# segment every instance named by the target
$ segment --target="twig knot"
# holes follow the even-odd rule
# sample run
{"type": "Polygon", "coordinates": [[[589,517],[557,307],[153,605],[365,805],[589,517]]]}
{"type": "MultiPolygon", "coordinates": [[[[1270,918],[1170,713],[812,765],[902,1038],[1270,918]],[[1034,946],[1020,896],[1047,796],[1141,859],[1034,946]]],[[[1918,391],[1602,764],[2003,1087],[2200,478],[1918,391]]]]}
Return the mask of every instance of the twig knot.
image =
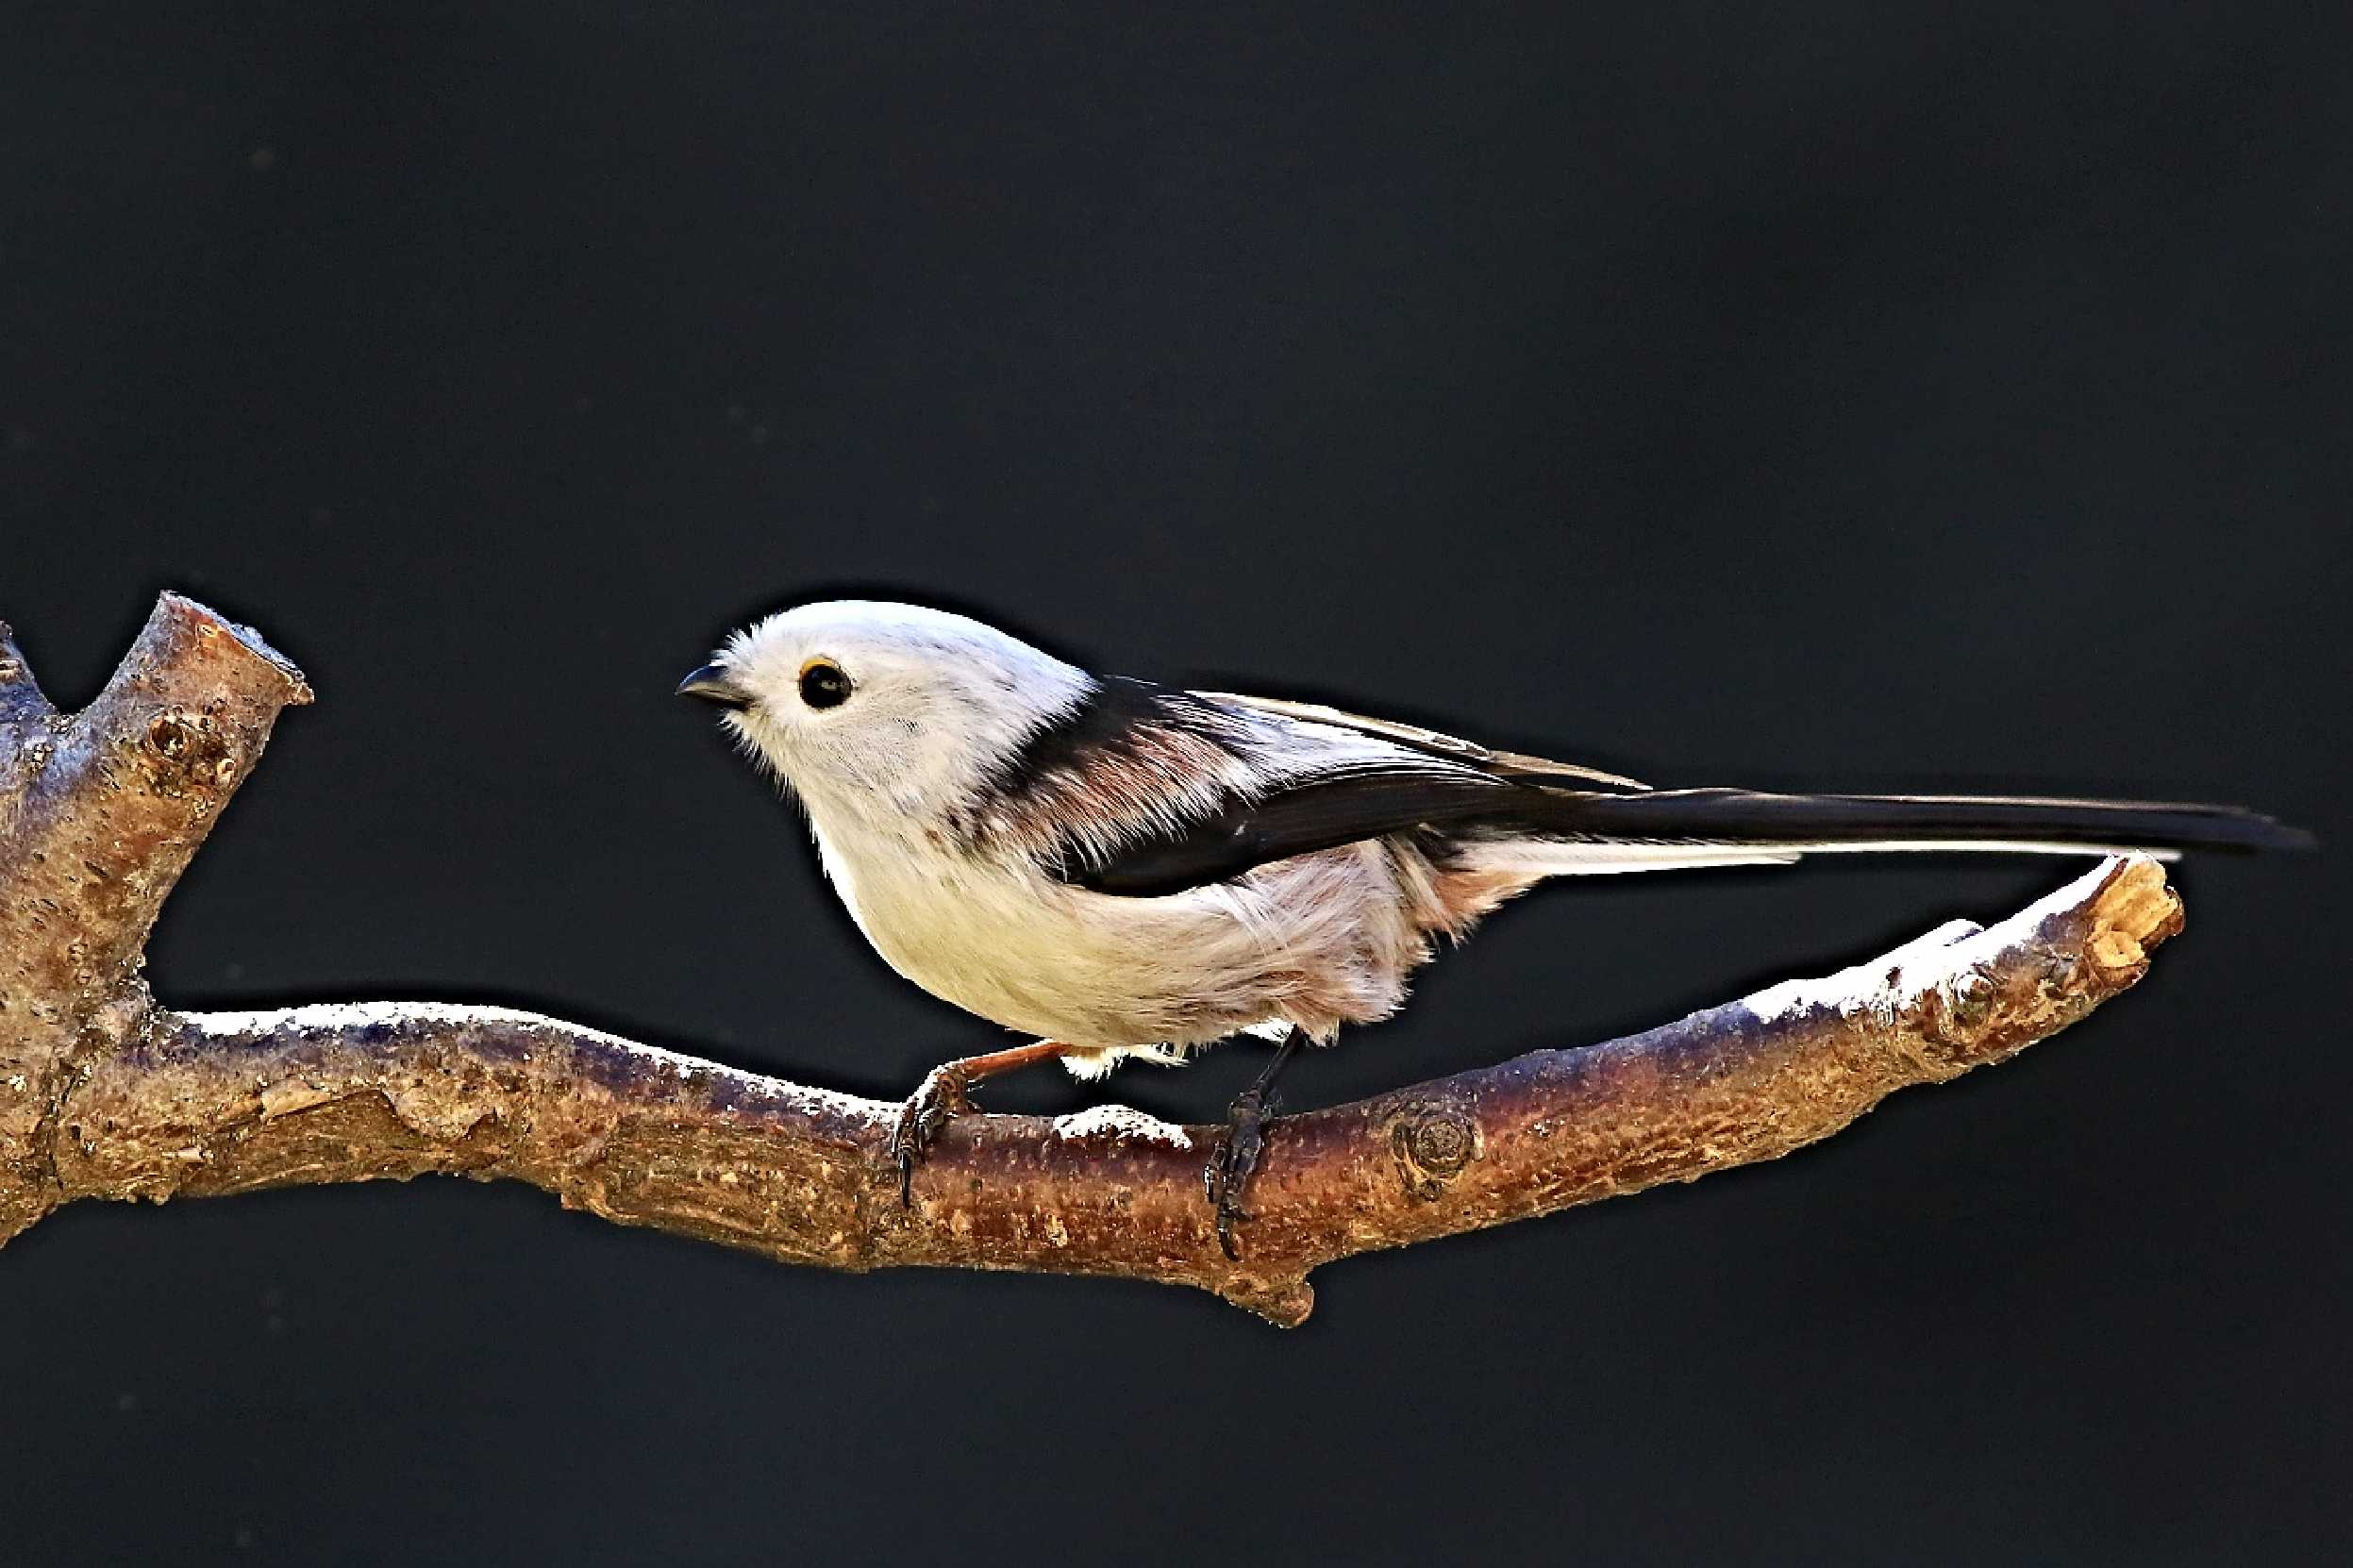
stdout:
{"type": "Polygon", "coordinates": [[[1392,1119],[1390,1132],[1391,1148],[1408,1194],[1424,1201],[1435,1200],[1479,1156],[1481,1142],[1476,1121],[1458,1104],[1450,1100],[1427,1100],[1410,1103],[1392,1119]]]}

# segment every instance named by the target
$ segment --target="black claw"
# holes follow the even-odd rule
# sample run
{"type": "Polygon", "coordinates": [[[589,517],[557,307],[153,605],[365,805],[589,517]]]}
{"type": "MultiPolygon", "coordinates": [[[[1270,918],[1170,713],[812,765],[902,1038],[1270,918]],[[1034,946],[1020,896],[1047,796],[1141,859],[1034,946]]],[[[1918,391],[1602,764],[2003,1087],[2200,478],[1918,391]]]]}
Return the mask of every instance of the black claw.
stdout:
{"type": "Polygon", "coordinates": [[[1204,1170],[1205,1192],[1214,1211],[1220,1247],[1230,1260],[1241,1259],[1234,1226],[1252,1216],[1242,1207],[1247,1185],[1260,1159],[1264,1145],[1263,1122],[1267,1107],[1254,1089],[1238,1097],[1229,1109],[1227,1125],[1204,1170]]]}
{"type": "Polygon", "coordinates": [[[972,1108],[963,1076],[947,1065],[933,1070],[903,1103],[889,1143],[889,1152],[899,1167],[902,1207],[911,1209],[911,1176],[947,1121],[972,1108]]]}
{"type": "Polygon", "coordinates": [[[1241,1255],[1235,1232],[1236,1225],[1252,1217],[1242,1206],[1246,1189],[1264,1151],[1264,1122],[1281,1103],[1274,1089],[1275,1080],[1305,1042],[1305,1034],[1294,1026],[1259,1077],[1231,1103],[1226,1127],[1203,1173],[1206,1194],[1212,1208],[1221,1249],[1229,1259],[1239,1261],[1241,1255]]]}

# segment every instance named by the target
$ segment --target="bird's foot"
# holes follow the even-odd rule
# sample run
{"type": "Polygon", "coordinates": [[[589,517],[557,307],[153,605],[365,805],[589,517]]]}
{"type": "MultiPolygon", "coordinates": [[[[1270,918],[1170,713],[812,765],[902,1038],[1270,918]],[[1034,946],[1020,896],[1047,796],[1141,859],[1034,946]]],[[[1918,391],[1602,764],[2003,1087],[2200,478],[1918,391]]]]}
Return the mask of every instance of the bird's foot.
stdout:
{"type": "Polygon", "coordinates": [[[1264,1122],[1278,1107],[1280,1099],[1255,1084],[1231,1102],[1226,1126],[1203,1173],[1205,1191],[1214,1211],[1217,1233],[1222,1250],[1229,1259],[1241,1259],[1234,1226],[1252,1216],[1242,1207],[1247,1186],[1264,1149],[1264,1122]]]}
{"type": "Polygon", "coordinates": [[[889,1152],[899,1167],[902,1206],[911,1208],[911,1179],[916,1165],[921,1162],[941,1128],[952,1118],[976,1109],[968,1091],[979,1079],[1062,1056],[1074,1047],[1060,1042],[1044,1039],[1031,1044],[950,1060],[933,1069],[903,1105],[889,1142],[889,1152]]]}
{"type": "Polygon", "coordinates": [[[911,1208],[911,1179],[914,1171],[947,1121],[976,1109],[969,1093],[969,1076],[961,1064],[951,1062],[931,1070],[903,1104],[889,1143],[889,1153],[899,1167],[902,1206],[911,1208]]]}

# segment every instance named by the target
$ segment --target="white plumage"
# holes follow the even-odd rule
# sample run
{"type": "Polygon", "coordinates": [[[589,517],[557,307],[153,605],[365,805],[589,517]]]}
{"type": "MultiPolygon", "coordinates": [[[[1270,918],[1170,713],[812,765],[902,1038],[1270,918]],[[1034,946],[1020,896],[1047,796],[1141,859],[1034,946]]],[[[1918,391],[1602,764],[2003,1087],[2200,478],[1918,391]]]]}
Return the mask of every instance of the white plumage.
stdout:
{"type": "Polygon", "coordinates": [[[1327,1042],[1343,1023],[1371,1023],[1395,1010],[1434,931],[1461,932],[1477,914],[1545,873],[1443,877],[1417,851],[1381,840],[1351,843],[1260,866],[1234,879],[1155,898],[1118,897],[1070,884],[1052,873],[1043,810],[1083,847],[1109,850],[1215,806],[1222,798],[1349,762],[1413,757],[1384,742],[1332,726],[1235,712],[1233,730],[1281,747],[1272,767],[1206,746],[1147,765],[1042,780],[1054,804],[1016,806],[992,785],[993,764],[1094,694],[1098,684],[1082,671],[966,617],[904,606],[837,602],[777,614],[731,641],[719,662],[746,692],[764,694],[726,721],[789,784],[806,810],[826,872],[863,935],[898,973],[936,995],[1005,1026],[1077,1047],[1063,1059],[1075,1074],[1094,1076],[1128,1054],[1160,1060],[1255,1026],[1298,1026],[1327,1042]],[[810,710],[793,694],[809,659],[827,659],[852,676],[853,698],[831,710],[810,710]]]}

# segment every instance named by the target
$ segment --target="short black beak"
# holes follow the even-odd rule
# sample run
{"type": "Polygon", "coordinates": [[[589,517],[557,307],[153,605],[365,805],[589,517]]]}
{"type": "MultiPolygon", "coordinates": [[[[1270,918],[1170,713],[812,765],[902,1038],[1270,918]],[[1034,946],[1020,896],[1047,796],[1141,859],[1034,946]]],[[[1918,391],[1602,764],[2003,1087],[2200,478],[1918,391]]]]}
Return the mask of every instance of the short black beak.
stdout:
{"type": "Polygon", "coordinates": [[[749,706],[752,700],[749,694],[732,679],[724,665],[709,663],[695,669],[676,689],[676,695],[693,697],[730,709],[741,709],[749,706]]]}

